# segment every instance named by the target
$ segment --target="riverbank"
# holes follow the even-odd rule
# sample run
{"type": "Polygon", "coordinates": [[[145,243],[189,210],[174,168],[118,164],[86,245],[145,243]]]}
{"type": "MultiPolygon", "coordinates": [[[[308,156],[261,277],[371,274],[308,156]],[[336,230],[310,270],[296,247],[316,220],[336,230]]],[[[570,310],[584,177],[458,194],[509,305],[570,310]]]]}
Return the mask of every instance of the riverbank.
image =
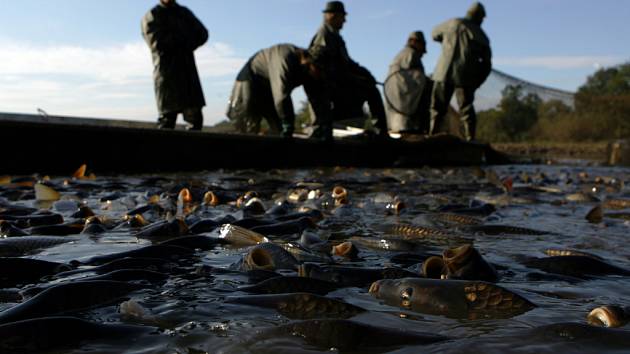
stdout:
{"type": "Polygon", "coordinates": [[[608,143],[604,142],[598,143],[551,143],[547,142],[541,143],[527,142],[529,143],[491,143],[492,147],[501,152],[514,156],[536,159],[543,161],[567,160],[584,160],[590,162],[602,164],[608,162],[608,143]]]}

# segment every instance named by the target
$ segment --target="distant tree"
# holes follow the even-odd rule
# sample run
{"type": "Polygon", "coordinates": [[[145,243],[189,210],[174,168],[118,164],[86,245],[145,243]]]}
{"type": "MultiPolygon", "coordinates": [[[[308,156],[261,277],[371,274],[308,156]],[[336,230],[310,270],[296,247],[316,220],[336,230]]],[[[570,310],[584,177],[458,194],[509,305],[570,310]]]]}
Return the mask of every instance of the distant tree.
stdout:
{"type": "Polygon", "coordinates": [[[601,69],[588,78],[587,82],[579,89],[576,95],[576,113],[578,118],[589,122],[590,140],[603,140],[625,138],[630,138],[630,63],[626,63],[611,68],[601,69]]]}
{"type": "Polygon", "coordinates": [[[480,113],[479,118],[478,130],[480,139],[490,141],[500,141],[504,142],[513,141],[521,141],[526,139],[530,130],[536,123],[538,119],[538,111],[542,101],[537,95],[530,93],[525,95],[521,86],[506,86],[502,92],[502,98],[497,109],[492,110],[480,113]]]}

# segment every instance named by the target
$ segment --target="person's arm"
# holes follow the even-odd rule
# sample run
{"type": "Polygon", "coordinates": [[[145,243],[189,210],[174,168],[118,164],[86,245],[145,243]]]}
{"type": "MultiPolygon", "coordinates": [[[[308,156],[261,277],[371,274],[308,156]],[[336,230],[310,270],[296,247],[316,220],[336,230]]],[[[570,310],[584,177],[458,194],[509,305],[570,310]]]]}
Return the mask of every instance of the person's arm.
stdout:
{"type": "Polygon", "coordinates": [[[160,20],[159,15],[157,18],[152,11],[145,15],[142,22],[142,30],[143,36],[151,51],[161,53],[167,52],[176,49],[179,45],[176,35],[170,31],[160,20]]]}
{"type": "Polygon", "coordinates": [[[186,9],[188,20],[186,21],[189,26],[189,33],[190,37],[189,41],[189,46],[193,51],[206,43],[209,37],[209,33],[205,26],[201,22],[190,10],[186,9]]]}
{"type": "Polygon", "coordinates": [[[434,41],[438,42],[442,42],[444,38],[444,35],[450,25],[450,21],[446,21],[439,25],[434,28],[432,32],[432,37],[434,41]]]}

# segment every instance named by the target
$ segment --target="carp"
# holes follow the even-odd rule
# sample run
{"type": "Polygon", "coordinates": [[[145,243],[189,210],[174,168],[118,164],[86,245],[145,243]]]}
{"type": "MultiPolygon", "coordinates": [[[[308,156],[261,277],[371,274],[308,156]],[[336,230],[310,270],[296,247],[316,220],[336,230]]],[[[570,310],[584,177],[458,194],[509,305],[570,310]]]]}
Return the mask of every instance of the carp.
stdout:
{"type": "Polygon", "coordinates": [[[394,306],[422,313],[445,316],[451,318],[465,319],[492,318],[509,318],[531,310],[536,306],[525,298],[495,284],[479,281],[445,280],[414,278],[407,278],[403,279],[387,279],[374,282],[368,291],[376,298],[384,301],[386,305],[394,306]]]}
{"type": "Polygon", "coordinates": [[[338,284],[322,280],[291,276],[279,276],[261,282],[252,286],[237,288],[240,291],[257,294],[269,294],[288,293],[303,292],[324,295],[341,288],[338,284]]]}
{"type": "Polygon", "coordinates": [[[630,271],[608,263],[602,260],[588,256],[573,255],[569,256],[558,256],[542,258],[535,258],[527,260],[524,264],[528,267],[542,270],[549,273],[564,275],[579,278],[587,278],[591,276],[620,275],[626,276],[630,275],[630,271]]]}
{"type": "Polygon", "coordinates": [[[298,274],[303,277],[311,278],[333,282],[345,287],[361,287],[366,286],[379,279],[394,279],[412,277],[421,275],[399,268],[365,268],[334,266],[319,266],[311,263],[307,263],[299,266],[298,270],[298,274]]]}
{"type": "Polygon", "coordinates": [[[191,255],[195,252],[189,248],[182,247],[178,246],[158,244],[159,245],[148,246],[128,251],[105,255],[95,256],[83,261],[77,261],[77,264],[98,266],[122,258],[133,258],[137,257],[144,258],[157,258],[170,260],[180,258],[178,257],[191,255]]]}
{"type": "Polygon", "coordinates": [[[441,335],[370,325],[349,320],[337,319],[323,320],[310,320],[291,323],[271,329],[266,335],[276,336],[281,333],[288,334],[301,337],[307,343],[326,350],[333,348],[342,351],[351,351],[356,352],[371,351],[377,348],[393,348],[411,345],[426,345],[450,339],[441,335]]]}
{"type": "Polygon", "coordinates": [[[95,340],[118,341],[126,341],[157,331],[155,327],[128,325],[100,324],[73,317],[47,317],[31,319],[0,325],[0,351],[15,353],[29,353],[77,347],[83,342],[95,340]]]}
{"type": "Polygon", "coordinates": [[[299,263],[297,259],[290,253],[278,245],[269,242],[265,242],[252,247],[244,257],[243,256],[241,267],[245,271],[258,269],[269,270],[284,269],[295,270],[299,263]]]}
{"type": "Polygon", "coordinates": [[[8,323],[27,319],[73,313],[108,305],[134,291],[147,288],[147,285],[134,284],[123,282],[98,280],[100,281],[81,281],[64,283],[50,287],[26,301],[0,313],[0,323],[8,323]]]}
{"type": "Polygon", "coordinates": [[[587,317],[587,320],[590,325],[601,327],[612,327],[612,328],[624,326],[630,322],[630,307],[623,307],[615,305],[609,305],[596,308],[589,313],[587,317]]]}
{"type": "Polygon", "coordinates": [[[41,250],[62,244],[76,241],[79,239],[68,237],[44,236],[24,236],[22,237],[17,237],[4,239],[0,239],[0,257],[17,257],[35,253],[41,250]]]}
{"type": "Polygon", "coordinates": [[[224,300],[228,303],[234,303],[275,309],[284,316],[293,319],[335,318],[349,318],[366,311],[364,309],[347,303],[343,301],[308,293],[291,293],[287,294],[258,295],[229,297],[224,300]]]}

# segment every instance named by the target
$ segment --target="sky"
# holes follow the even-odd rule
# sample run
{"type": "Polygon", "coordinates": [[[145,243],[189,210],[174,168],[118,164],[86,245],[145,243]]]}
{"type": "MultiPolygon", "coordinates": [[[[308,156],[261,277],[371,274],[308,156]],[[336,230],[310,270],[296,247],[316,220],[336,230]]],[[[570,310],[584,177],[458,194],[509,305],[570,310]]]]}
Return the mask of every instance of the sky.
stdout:
{"type": "MultiPolygon", "coordinates": [[[[155,121],[158,113],[153,92],[151,55],[141,35],[140,20],[158,0],[68,0],[56,1],[34,0],[0,0],[0,112],[35,114],[39,108],[52,115],[155,121]]],[[[483,26],[491,41],[494,67],[525,80],[564,90],[575,91],[598,69],[630,61],[630,27],[627,23],[630,13],[630,1],[620,0],[487,0],[483,1],[488,15],[483,26]]],[[[180,4],[192,10],[210,32],[209,42],[195,52],[207,104],[204,110],[206,126],[225,120],[225,111],[235,76],[247,59],[259,50],[282,42],[306,47],[322,22],[322,13],[326,0],[179,0],[180,4]]],[[[370,70],[378,80],[384,80],[391,60],[402,49],[409,32],[423,30],[428,41],[427,53],[422,60],[427,72],[432,72],[441,51],[440,45],[429,38],[432,28],[447,19],[464,16],[472,0],[346,0],[348,18],[342,33],[352,58],[370,70]]],[[[293,94],[296,101],[304,100],[300,89],[293,94]]]]}

